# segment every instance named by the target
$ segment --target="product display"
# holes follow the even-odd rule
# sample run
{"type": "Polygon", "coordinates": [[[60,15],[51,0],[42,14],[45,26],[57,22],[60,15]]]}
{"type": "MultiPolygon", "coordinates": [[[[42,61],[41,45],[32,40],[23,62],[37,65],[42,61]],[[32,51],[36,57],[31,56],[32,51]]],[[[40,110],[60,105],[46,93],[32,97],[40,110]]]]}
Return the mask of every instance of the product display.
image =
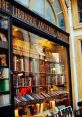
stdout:
{"type": "Polygon", "coordinates": [[[66,62],[64,61],[65,57],[62,56],[63,49],[64,49],[65,52],[65,48],[63,48],[61,46],[46,39],[40,37],[29,32],[29,36],[27,35],[27,31],[24,30],[13,26],[13,61],[14,65],[13,70],[13,75],[14,91],[15,97],[14,99],[16,108],[18,108],[18,111],[16,111],[17,115],[23,115],[32,116],[41,114],[45,116],[51,116],[51,109],[54,109],[53,114],[55,111],[55,109],[58,104],[65,104],[65,101],[63,100],[69,100],[69,93],[67,90],[66,84],[67,80],[67,75],[65,70],[66,66],[66,62]]]}
{"type": "Polygon", "coordinates": [[[0,106],[6,106],[10,104],[10,96],[8,95],[0,95],[0,106]]]}
{"type": "Polygon", "coordinates": [[[5,41],[6,43],[7,39],[6,36],[4,34],[0,33],[0,41],[5,41]]]}
{"type": "Polygon", "coordinates": [[[5,19],[0,20],[0,27],[6,29],[8,29],[8,20],[4,18],[5,19]]]}
{"type": "Polygon", "coordinates": [[[0,16],[0,107],[4,107],[9,105],[10,103],[10,83],[9,68],[9,58],[8,43],[8,18],[3,16],[0,16]]]}
{"type": "Polygon", "coordinates": [[[0,56],[0,65],[3,66],[7,66],[6,59],[6,55],[2,54],[0,56]]]}

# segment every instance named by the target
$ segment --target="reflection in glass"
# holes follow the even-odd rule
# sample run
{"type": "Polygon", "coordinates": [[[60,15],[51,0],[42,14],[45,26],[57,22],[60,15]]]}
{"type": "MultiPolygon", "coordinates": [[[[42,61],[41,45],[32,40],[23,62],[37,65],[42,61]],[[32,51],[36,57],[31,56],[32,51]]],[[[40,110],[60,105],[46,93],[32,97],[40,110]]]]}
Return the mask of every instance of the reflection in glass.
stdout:
{"type": "MultiPolygon", "coordinates": [[[[15,27],[13,27],[13,43],[14,61],[14,71],[18,73],[21,72],[27,72],[32,73],[31,76],[29,76],[29,74],[25,76],[20,76],[26,79],[26,77],[30,77],[30,79],[31,77],[30,86],[35,85],[33,86],[40,85],[65,85],[68,81],[67,82],[68,76],[68,74],[66,74],[67,64],[67,59],[66,48],[50,41],[34,34],[26,31],[22,29],[15,27]],[[28,36],[29,34],[29,38],[28,36]],[[26,70],[27,68],[27,71],[26,70]]],[[[21,86],[28,86],[30,84],[28,83],[24,83],[24,85],[22,83],[21,86]]],[[[17,77],[19,76],[14,76],[17,77]]],[[[25,79],[24,82],[26,81],[25,79]]],[[[19,84],[18,82],[17,84],[19,84]]],[[[16,84],[15,85],[16,87],[16,84]]]]}
{"type": "Polygon", "coordinates": [[[61,14],[58,14],[59,27],[63,29],[64,30],[65,30],[65,26],[63,16],[62,12],[61,14]]]}
{"type": "Polygon", "coordinates": [[[55,17],[51,7],[49,3],[46,1],[45,12],[46,10],[46,19],[51,22],[51,23],[56,24],[55,19],[55,17]]]}
{"type": "Polygon", "coordinates": [[[82,22],[82,0],[78,0],[77,5],[78,3],[78,12],[79,18],[79,22],[82,22]]]}
{"type": "Polygon", "coordinates": [[[56,10],[57,13],[61,12],[61,8],[59,2],[59,0],[54,0],[54,6],[56,10]]]}
{"type": "Polygon", "coordinates": [[[29,6],[29,1],[31,0],[15,0],[15,1],[24,6],[27,7],[29,6]]]}
{"type": "Polygon", "coordinates": [[[44,0],[34,0],[33,9],[33,11],[44,17],[44,0]]]}
{"type": "MultiPolygon", "coordinates": [[[[26,103],[24,106],[28,104],[28,105],[37,105],[37,103],[36,101],[39,99],[40,104],[42,99],[44,101],[41,103],[44,103],[43,108],[45,108],[45,103],[46,105],[46,109],[50,109],[49,105],[53,93],[54,99],[60,97],[59,100],[64,99],[64,97],[67,98],[68,104],[69,102],[69,96],[68,98],[69,90],[69,80],[68,67],[68,63],[66,47],[64,47],[54,42],[50,41],[49,40],[34,34],[26,31],[17,27],[13,26],[13,66],[13,80],[15,92],[15,98],[14,96],[15,101],[15,105],[17,105],[19,102],[18,110],[23,101],[26,101],[26,103]],[[50,100],[46,102],[45,100],[46,98],[50,100]],[[63,97],[58,95],[63,95],[63,97]],[[30,99],[26,97],[31,97],[30,99]],[[34,100],[33,98],[34,96],[34,100]],[[34,103],[36,102],[36,104],[34,103]]],[[[32,115],[38,114],[38,112],[42,114],[38,109],[35,114],[34,111],[33,111],[32,115]]],[[[34,110],[36,108],[32,109],[34,110]]],[[[25,107],[24,109],[26,109],[25,107]]],[[[26,113],[26,110],[25,111],[26,113]]],[[[31,113],[31,110],[30,111],[31,113]]],[[[28,115],[28,112],[27,113],[28,115]]]]}

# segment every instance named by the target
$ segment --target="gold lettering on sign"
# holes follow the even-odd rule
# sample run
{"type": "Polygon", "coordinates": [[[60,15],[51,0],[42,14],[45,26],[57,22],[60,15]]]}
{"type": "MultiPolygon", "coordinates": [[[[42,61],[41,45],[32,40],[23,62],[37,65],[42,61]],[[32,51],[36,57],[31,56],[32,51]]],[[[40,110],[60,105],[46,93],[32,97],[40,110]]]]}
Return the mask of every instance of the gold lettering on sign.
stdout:
{"type": "Polygon", "coordinates": [[[17,8],[13,6],[13,15],[16,17],[18,17],[18,13],[17,8]]]}
{"type": "Polygon", "coordinates": [[[12,15],[13,13],[13,17],[19,18],[20,20],[24,22],[29,24],[30,25],[34,26],[40,30],[44,31],[50,34],[50,35],[57,36],[57,38],[64,40],[68,42],[68,35],[67,35],[64,33],[58,30],[58,29],[51,26],[50,26],[42,21],[41,21],[35,17],[31,15],[26,12],[25,12],[22,10],[18,8],[17,7],[12,5],[12,7],[10,7],[11,5],[8,1],[4,0],[0,0],[0,8],[6,11],[10,12],[12,9],[13,11],[12,15]]]}
{"type": "Polygon", "coordinates": [[[4,0],[0,0],[0,7],[5,10],[8,11],[10,11],[9,6],[10,8],[10,3],[9,2],[4,0]]]}
{"type": "Polygon", "coordinates": [[[10,10],[10,6],[9,2],[6,2],[6,10],[9,11],[10,10]]]}
{"type": "Polygon", "coordinates": [[[37,26],[37,19],[34,18],[33,21],[33,25],[36,26],[37,26]]]}
{"type": "Polygon", "coordinates": [[[21,16],[24,21],[24,13],[25,12],[21,11],[21,16]]]}
{"type": "Polygon", "coordinates": [[[18,10],[18,18],[22,19],[21,9],[20,11],[20,9],[16,9],[18,10]]]}
{"type": "Polygon", "coordinates": [[[2,9],[6,10],[6,1],[2,0],[2,9]]]}
{"type": "Polygon", "coordinates": [[[24,15],[24,19],[27,23],[28,18],[26,12],[24,15]]]}

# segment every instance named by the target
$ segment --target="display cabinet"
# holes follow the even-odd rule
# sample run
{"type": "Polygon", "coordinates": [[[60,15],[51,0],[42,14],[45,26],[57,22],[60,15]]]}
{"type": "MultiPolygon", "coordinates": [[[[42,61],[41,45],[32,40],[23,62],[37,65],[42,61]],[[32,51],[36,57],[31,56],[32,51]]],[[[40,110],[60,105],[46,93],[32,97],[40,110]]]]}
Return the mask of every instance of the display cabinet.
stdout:
{"type": "MultiPolygon", "coordinates": [[[[0,116],[3,117],[7,115],[10,116],[11,114],[12,109],[13,111],[12,107],[12,103],[11,99],[12,101],[11,96],[12,98],[11,93],[11,84],[10,69],[10,44],[9,29],[9,17],[5,15],[0,13],[0,116]]],[[[13,113],[12,111],[12,115],[13,117],[13,113]]]]}
{"type": "Polygon", "coordinates": [[[68,60],[69,56],[69,34],[60,29],[56,26],[49,22],[45,19],[28,9],[18,3],[14,1],[6,0],[0,0],[0,117],[6,117],[6,116],[10,117],[29,116],[33,116],[37,115],[42,116],[40,115],[46,116],[51,114],[49,113],[55,112],[56,108],[58,111],[58,106],[65,105],[62,108],[66,106],[70,105],[71,97],[71,88],[70,65],[70,61],[68,60]]]}
{"type": "Polygon", "coordinates": [[[0,16],[0,106],[5,106],[10,104],[10,96],[9,81],[9,54],[8,39],[8,17],[2,16],[0,16]]]}
{"type": "Polygon", "coordinates": [[[66,55],[66,48],[41,37],[29,32],[15,26],[13,26],[13,66],[14,64],[13,70],[13,74],[14,92],[15,110],[15,112],[17,108],[18,110],[17,116],[19,112],[19,115],[29,115],[28,112],[29,109],[30,115],[35,115],[42,112],[39,110],[38,109],[40,108],[42,111],[47,110],[53,108],[55,108],[55,106],[62,105],[63,102],[64,103],[64,100],[68,102],[68,106],[69,104],[69,94],[68,75],[66,70],[68,69],[67,66],[67,58],[68,57],[64,58],[66,55]],[[43,107],[39,107],[42,105],[40,104],[43,104],[43,107]],[[24,110],[27,109],[27,111],[24,110]],[[22,109],[22,113],[21,111],[22,109]]]}

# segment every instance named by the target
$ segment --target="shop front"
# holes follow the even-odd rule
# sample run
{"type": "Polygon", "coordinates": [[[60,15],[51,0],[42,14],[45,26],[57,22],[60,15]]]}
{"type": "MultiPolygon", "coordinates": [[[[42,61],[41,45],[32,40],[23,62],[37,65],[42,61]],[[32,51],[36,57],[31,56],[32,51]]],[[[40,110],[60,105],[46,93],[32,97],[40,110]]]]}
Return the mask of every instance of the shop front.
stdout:
{"type": "Polygon", "coordinates": [[[35,115],[44,116],[50,115],[52,111],[53,113],[58,112],[58,107],[63,107],[71,105],[72,107],[71,90],[71,82],[69,54],[69,34],[60,29],[41,17],[14,1],[15,2],[11,2],[4,0],[0,0],[0,110],[1,117],[6,117],[4,116],[8,115],[8,117],[16,117],[25,115],[30,117],[35,115]],[[11,111],[7,111],[8,108],[11,111]],[[1,112],[5,112],[6,113],[1,113],[1,112]]]}

